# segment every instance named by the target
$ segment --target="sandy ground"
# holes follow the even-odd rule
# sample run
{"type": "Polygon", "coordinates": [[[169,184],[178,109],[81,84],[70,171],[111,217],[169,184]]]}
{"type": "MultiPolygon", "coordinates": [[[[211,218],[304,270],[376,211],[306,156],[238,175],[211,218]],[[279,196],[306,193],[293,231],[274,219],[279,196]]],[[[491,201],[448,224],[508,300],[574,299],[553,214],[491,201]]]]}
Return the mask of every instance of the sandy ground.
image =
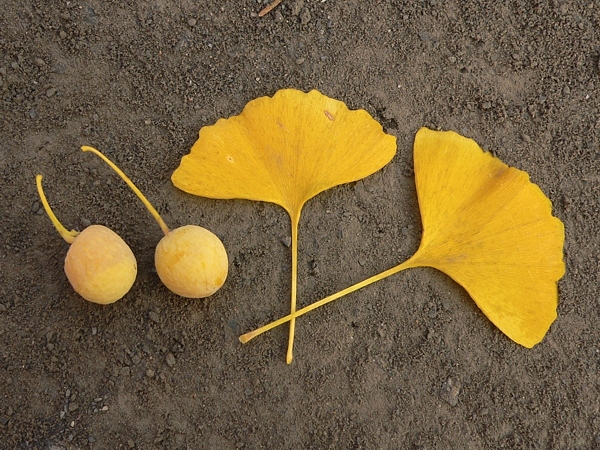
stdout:
{"type": "Polygon", "coordinates": [[[2,173],[2,237],[0,283],[0,447],[8,449],[235,449],[401,449],[588,449],[600,447],[598,284],[600,148],[600,10],[594,1],[354,0],[287,0],[261,19],[256,15],[267,2],[251,0],[4,1],[0,10],[0,165],[2,173]],[[558,318],[541,344],[529,350],[510,341],[485,318],[462,288],[434,269],[415,269],[392,277],[298,319],[294,363],[286,366],[287,327],[281,327],[242,346],[238,335],[288,313],[290,281],[289,216],[276,205],[239,200],[209,200],[185,194],[172,185],[169,177],[194,142],[201,127],[240,113],[246,102],[287,87],[320,92],[366,110],[397,138],[398,152],[390,164],[365,180],[328,190],[307,203],[300,225],[299,302],[301,307],[407,259],[418,247],[421,229],[412,168],[412,143],[420,126],[454,130],[473,139],[507,163],[527,172],[553,202],[555,215],[566,224],[565,275],[559,284],[558,318]],[[209,228],[224,241],[231,262],[225,287],[208,300],[184,300],[166,290],[153,269],[153,252],[162,232],[129,189],[98,158],[78,151],[83,144],[96,146],[121,165],[173,227],[191,223],[209,228]],[[125,299],[104,307],[86,302],[71,290],[62,267],[67,248],[41,209],[33,181],[36,173],[44,174],[46,192],[60,219],[71,229],[98,223],[111,227],[127,241],[137,256],[140,274],[125,299]]]}

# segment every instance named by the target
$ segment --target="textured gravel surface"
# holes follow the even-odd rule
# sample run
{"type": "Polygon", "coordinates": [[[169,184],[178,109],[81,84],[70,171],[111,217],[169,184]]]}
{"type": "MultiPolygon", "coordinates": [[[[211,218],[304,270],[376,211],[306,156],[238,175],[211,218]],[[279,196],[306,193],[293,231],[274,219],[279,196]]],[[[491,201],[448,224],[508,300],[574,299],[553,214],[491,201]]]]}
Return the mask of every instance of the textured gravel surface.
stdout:
{"type": "Polygon", "coordinates": [[[0,448],[13,449],[262,449],[449,449],[590,449],[600,445],[600,338],[598,308],[600,150],[600,10],[594,1],[376,0],[286,0],[262,18],[257,14],[268,2],[252,0],[173,0],[82,1],[33,0],[25,2],[0,2],[0,146],[2,229],[0,284],[0,448]],[[184,194],[172,185],[169,177],[194,142],[201,127],[239,113],[248,101],[287,87],[318,91],[367,111],[398,139],[398,153],[389,165],[369,178],[324,192],[306,204],[300,226],[299,306],[306,305],[407,259],[419,245],[421,227],[412,169],[412,143],[420,126],[454,130],[473,139],[507,163],[527,172],[553,202],[555,215],[566,224],[565,275],[559,284],[558,318],[543,341],[530,351],[510,341],[485,318],[462,288],[434,269],[415,269],[394,276],[298,319],[294,363],[286,366],[287,327],[281,327],[242,346],[237,336],[289,312],[290,220],[280,206],[240,200],[209,200],[184,194]],[[193,223],[209,228],[223,240],[230,258],[229,277],[224,287],[209,300],[183,300],[165,289],[153,269],[153,252],[162,232],[128,188],[95,157],[78,151],[85,144],[97,147],[121,165],[173,227],[193,223]],[[41,208],[34,183],[35,173],[43,173],[46,191],[58,217],[71,229],[101,222],[127,240],[138,259],[139,277],[127,297],[105,308],[83,301],[70,287],[61,266],[67,249],[41,208]]]}

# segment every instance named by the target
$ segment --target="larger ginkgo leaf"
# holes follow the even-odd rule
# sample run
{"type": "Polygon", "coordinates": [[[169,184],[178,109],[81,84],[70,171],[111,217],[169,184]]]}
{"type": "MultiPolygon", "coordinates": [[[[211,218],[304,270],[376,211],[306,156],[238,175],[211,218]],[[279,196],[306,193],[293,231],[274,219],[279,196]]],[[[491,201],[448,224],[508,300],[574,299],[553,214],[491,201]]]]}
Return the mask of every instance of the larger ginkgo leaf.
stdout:
{"type": "Polygon", "coordinates": [[[513,341],[530,348],[541,341],[555,319],[558,298],[557,283],[564,273],[563,251],[564,227],[561,221],[551,215],[552,204],[537,186],[530,182],[527,173],[508,166],[482,149],[472,140],[461,136],[454,132],[440,132],[422,128],[416,135],[414,147],[415,178],[423,225],[423,234],[419,250],[406,262],[324,299],[262,328],[246,334],[240,338],[244,342],[273,327],[390,275],[411,267],[428,266],[441,270],[463,286],[486,316],[513,341]]]}
{"type": "Polygon", "coordinates": [[[437,132],[423,128],[417,133],[414,153],[415,175],[423,225],[423,234],[420,248],[412,259],[418,265],[434,267],[444,272],[464,287],[482,311],[500,330],[517,343],[529,348],[540,342],[555,319],[558,296],[557,283],[564,273],[563,251],[564,229],[562,222],[551,215],[552,204],[538,186],[530,182],[528,173],[509,167],[489,153],[484,153],[476,143],[453,132],[437,132]]]}
{"type": "MultiPolygon", "coordinates": [[[[316,91],[306,93],[291,89],[277,91],[273,98],[263,97],[249,102],[240,115],[217,121],[215,125],[200,129],[199,138],[172,176],[173,183],[182,190],[200,196],[224,199],[238,198],[271,202],[282,206],[290,215],[292,226],[292,263],[291,312],[295,311],[296,295],[298,223],[304,203],[319,193],[334,186],[358,180],[378,171],[393,158],[396,150],[396,138],[385,133],[380,125],[365,110],[349,110],[344,103],[327,97],[316,91]]],[[[294,325],[293,319],[290,325],[290,337],[287,360],[291,362],[294,325]]]]}

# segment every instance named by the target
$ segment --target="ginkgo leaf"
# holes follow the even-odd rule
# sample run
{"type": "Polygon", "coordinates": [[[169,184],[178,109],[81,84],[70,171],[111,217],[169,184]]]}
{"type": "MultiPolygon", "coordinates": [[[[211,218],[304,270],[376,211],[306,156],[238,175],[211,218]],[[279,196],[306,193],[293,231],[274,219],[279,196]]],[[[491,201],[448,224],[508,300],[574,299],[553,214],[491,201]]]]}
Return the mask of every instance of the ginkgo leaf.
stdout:
{"type": "MultiPolygon", "coordinates": [[[[238,198],[270,202],[280,205],[290,214],[292,228],[292,266],[291,311],[295,312],[296,296],[298,223],[303,205],[318,193],[337,185],[359,180],[379,170],[392,159],[396,151],[396,140],[394,136],[384,133],[381,125],[364,110],[349,110],[343,102],[329,98],[314,90],[308,93],[286,88],[277,92],[272,98],[262,97],[249,102],[239,116],[218,120],[215,125],[204,127],[200,130],[199,138],[173,174],[172,181],[179,188],[189,193],[206,197],[224,199],[238,198]]],[[[291,362],[294,331],[294,320],[290,324],[290,337],[286,361],[291,362]]]]}
{"type": "Polygon", "coordinates": [[[531,183],[527,173],[508,166],[488,153],[484,153],[476,143],[453,132],[437,132],[423,128],[417,135],[415,143],[415,175],[424,231],[420,248],[412,260],[422,266],[430,266],[441,270],[463,286],[486,316],[513,341],[530,348],[540,342],[555,319],[558,298],[557,283],[564,273],[563,251],[564,227],[561,221],[551,215],[552,204],[536,184],[531,183]]]}
{"type": "Polygon", "coordinates": [[[421,245],[416,253],[406,262],[335,294],[240,338],[243,343],[265,331],[356,290],[407,268],[423,266],[433,267],[447,274],[465,289],[488,318],[513,341],[530,348],[541,341],[555,319],[558,299],[557,282],[564,273],[563,251],[564,227],[561,221],[551,215],[552,203],[523,171],[510,167],[483,150],[472,140],[461,136],[454,132],[440,132],[423,128],[415,135],[414,158],[416,185],[423,226],[421,245]]]}

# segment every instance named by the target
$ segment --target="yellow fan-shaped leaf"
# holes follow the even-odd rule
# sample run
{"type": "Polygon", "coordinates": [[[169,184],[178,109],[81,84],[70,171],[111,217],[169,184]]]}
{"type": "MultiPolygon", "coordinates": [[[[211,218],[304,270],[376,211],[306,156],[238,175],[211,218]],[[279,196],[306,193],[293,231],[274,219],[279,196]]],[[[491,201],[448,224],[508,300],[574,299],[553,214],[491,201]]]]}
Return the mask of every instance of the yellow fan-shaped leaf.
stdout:
{"type": "Polygon", "coordinates": [[[199,138],[172,177],[173,182],[178,188],[196,195],[214,198],[241,198],[275,203],[285,208],[292,217],[298,215],[305,202],[322,191],[337,185],[362,179],[380,169],[390,161],[396,150],[395,137],[384,133],[381,126],[364,110],[350,111],[343,102],[329,98],[314,90],[307,94],[297,90],[285,89],[277,92],[272,98],[262,97],[249,102],[239,116],[219,120],[215,125],[200,129],[199,138]]]}
{"type": "Polygon", "coordinates": [[[420,248],[412,259],[415,264],[434,267],[444,272],[464,287],[482,311],[500,330],[517,343],[529,348],[541,341],[556,316],[557,298],[557,282],[564,273],[563,253],[564,229],[562,222],[551,215],[551,202],[535,184],[531,183],[527,173],[508,166],[488,153],[484,153],[474,141],[452,132],[438,132],[423,128],[416,135],[414,157],[416,183],[423,225],[423,234],[420,248]]]}
{"type": "MultiPolygon", "coordinates": [[[[381,126],[365,110],[349,110],[344,103],[327,97],[316,91],[306,93],[291,89],[277,91],[273,98],[263,97],[249,102],[240,115],[217,121],[215,125],[200,129],[199,138],[172,176],[173,183],[182,190],[200,196],[225,199],[238,198],[271,202],[282,206],[290,214],[292,225],[292,311],[295,312],[297,260],[297,229],[302,207],[308,200],[326,189],[363,178],[379,170],[393,158],[396,150],[395,137],[384,133],[381,126]]],[[[293,320],[290,325],[290,341],[288,357],[290,363],[294,328],[293,320]]]]}
{"type": "Polygon", "coordinates": [[[523,171],[510,167],[483,150],[473,141],[450,131],[442,132],[422,128],[416,135],[414,150],[415,178],[423,225],[423,233],[420,247],[412,257],[403,263],[240,337],[241,342],[245,342],[266,331],[372,283],[405,269],[421,266],[435,267],[462,285],[486,316],[513,341],[530,348],[541,341],[555,319],[558,299],[557,282],[564,273],[563,251],[564,227],[561,221],[551,215],[552,203],[523,171]]]}

